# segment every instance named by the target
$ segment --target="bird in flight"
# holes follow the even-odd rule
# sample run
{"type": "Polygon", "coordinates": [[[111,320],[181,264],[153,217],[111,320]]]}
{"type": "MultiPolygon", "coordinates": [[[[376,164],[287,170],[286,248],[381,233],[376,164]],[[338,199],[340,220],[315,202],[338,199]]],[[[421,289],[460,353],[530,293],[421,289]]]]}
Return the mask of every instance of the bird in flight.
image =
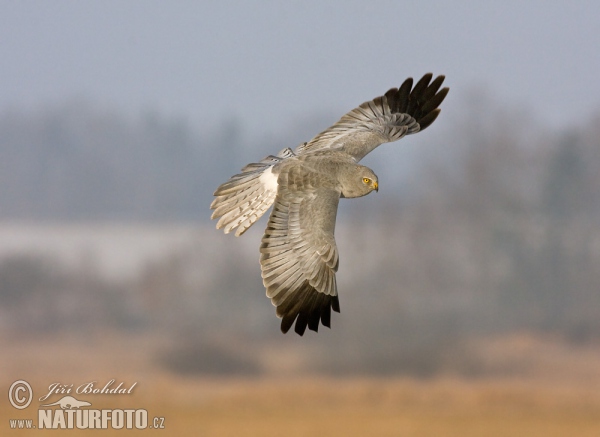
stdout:
{"type": "Polygon", "coordinates": [[[440,113],[439,106],[449,91],[448,87],[440,89],[445,77],[440,75],[433,80],[432,73],[427,73],[413,86],[413,78],[407,78],[399,88],[392,88],[383,95],[360,105],[343,116],[338,122],[294,150],[287,148],[256,163],[248,164],[237,174],[218,187],[214,194],[212,219],[219,218],[216,227],[228,233],[235,229],[235,235],[240,236],[274,204],[260,247],[260,260],[263,283],[281,321],[281,331],[286,334],[295,322],[295,332],[302,336],[307,328],[316,332],[320,323],[330,328],[331,310],[340,312],[336,276],[339,260],[334,234],[339,199],[360,197],[378,190],[379,179],[370,168],[357,164],[363,157],[381,144],[398,140],[407,135],[419,132],[431,125],[440,113]]]}

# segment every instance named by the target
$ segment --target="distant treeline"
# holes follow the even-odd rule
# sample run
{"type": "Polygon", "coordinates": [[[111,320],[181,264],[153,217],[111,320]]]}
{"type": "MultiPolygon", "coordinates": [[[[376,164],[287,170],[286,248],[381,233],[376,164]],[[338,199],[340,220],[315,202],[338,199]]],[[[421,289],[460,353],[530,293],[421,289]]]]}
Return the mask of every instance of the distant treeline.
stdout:
{"type": "Polygon", "coordinates": [[[0,219],[67,220],[194,220],[207,217],[207,204],[219,180],[238,169],[231,164],[242,166],[231,156],[243,155],[246,145],[235,122],[228,122],[200,135],[180,120],[164,119],[151,112],[134,120],[76,101],[64,106],[44,109],[34,112],[4,111],[0,115],[0,219]]]}
{"type": "MultiPolygon", "coordinates": [[[[257,261],[260,230],[252,230],[240,240],[217,234],[218,240],[190,242],[190,247],[153,263],[133,282],[115,284],[91,272],[69,272],[52,261],[26,257],[6,259],[0,263],[0,307],[5,325],[15,324],[22,332],[33,319],[40,330],[69,329],[75,326],[109,326],[124,329],[155,329],[173,338],[173,347],[160,356],[163,364],[177,372],[259,371],[272,367],[263,359],[292,344],[302,360],[298,367],[312,371],[431,374],[446,369],[475,373],[479,367],[467,347],[469,339],[523,330],[555,334],[574,343],[600,339],[600,115],[576,127],[551,131],[517,111],[498,108],[489,101],[474,99],[461,114],[445,114],[452,119],[451,128],[430,136],[431,143],[423,147],[409,190],[388,190],[359,200],[343,201],[336,235],[340,249],[339,289],[342,313],[332,315],[332,330],[299,338],[280,335],[274,310],[264,295],[257,261]],[[254,239],[255,249],[248,251],[248,239],[254,239]]],[[[31,114],[3,113],[0,118],[0,219],[198,219],[206,221],[213,188],[247,161],[263,156],[245,141],[235,122],[200,136],[183,124],[149,116],[137,122],[78,106],[31,114]]],[[[281,143],[260,144],[268,153],[280,150],[281,143]]]]}

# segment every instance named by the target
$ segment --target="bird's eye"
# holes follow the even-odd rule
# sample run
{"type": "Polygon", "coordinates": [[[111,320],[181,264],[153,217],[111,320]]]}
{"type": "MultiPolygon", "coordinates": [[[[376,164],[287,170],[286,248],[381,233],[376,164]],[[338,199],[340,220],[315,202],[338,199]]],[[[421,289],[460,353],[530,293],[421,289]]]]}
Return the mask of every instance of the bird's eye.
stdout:
{"type": "Polygon", "coordinates": [[[365,176],[362,180],[365,184],[369,184],[371,181],[371,179],[366,177],[365,176]]]}

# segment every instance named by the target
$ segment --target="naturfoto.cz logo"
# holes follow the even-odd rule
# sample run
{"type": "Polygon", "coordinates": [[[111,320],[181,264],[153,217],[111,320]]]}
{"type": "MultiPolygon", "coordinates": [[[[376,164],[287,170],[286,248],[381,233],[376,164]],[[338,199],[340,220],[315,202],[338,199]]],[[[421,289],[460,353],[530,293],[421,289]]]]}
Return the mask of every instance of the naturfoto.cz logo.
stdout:
{"type": "MultiPolygon", "coordinates": [[[[113,378],[101,387],[94,381],[85,383],[78,386],[56,383],[50,384],[45,395],[37,399],[44,404],[39,405],[37,423],[32,419],[9,419],[9,428],[14,429],[133,429],[165,429],[165,417],[153,417],[150,423],[147,409],[93,409],[91,401],[78,398],[80,394],[87,395],[122,395],[131,394],[137,382],[127,387],[122,383],[116,384],[113,378]],[[49,398],[56,393],[63,396],[51,403],[49,398]]],[[[15,408],[21,410],[29,406],[33,397],[33,391],[30,384],[24,380],[14,381],[10,388],[8,395],[11,405],[15,408]]]]}

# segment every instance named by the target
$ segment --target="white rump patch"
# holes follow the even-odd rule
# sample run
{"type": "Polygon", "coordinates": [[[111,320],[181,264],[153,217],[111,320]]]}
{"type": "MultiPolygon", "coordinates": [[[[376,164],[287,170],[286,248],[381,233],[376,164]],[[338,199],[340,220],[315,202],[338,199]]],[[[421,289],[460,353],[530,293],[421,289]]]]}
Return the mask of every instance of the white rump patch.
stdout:
{"type": "Polygon", "coordinates": [[[278,188],[278,184],[277,182],[278,176],[273,173],[273,167],[269,167],[268,169],[263,172],[259,178],[261,185],[267,190],[276,193],[278,188]]]}

